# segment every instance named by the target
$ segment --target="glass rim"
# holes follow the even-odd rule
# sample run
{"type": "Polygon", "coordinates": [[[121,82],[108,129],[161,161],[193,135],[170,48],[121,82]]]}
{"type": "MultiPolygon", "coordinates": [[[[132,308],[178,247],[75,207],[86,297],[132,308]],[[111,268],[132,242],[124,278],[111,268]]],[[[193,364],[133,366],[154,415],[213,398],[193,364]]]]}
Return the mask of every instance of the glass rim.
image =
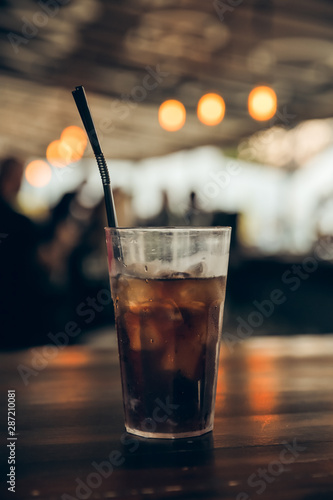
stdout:
{"type": "Polygon", "coordinates": [[[223,233],[223,232],[228,233],[232,230],[232,226],[158,226],[136,227],[109,227],[104,227],[105,231],[119,231],[123,232],[127,231],[144,232],[154,232],[152,231],[161,232],[185,232],[183,231],[192,232],[212,232],[217,231],[223,233]]]}

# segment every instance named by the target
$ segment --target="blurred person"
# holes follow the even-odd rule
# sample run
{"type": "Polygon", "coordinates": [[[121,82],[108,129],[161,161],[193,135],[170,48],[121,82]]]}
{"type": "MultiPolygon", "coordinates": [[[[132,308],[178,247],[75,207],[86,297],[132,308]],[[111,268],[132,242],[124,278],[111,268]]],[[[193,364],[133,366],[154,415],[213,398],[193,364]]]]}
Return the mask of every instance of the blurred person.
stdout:
{"type": "MultiPolygon", "coordinates": [[[[0,163],[0,336],[0,349],[15,349],[50,343],[49,335],[62,331],[69,321],[81,322],[76,311],[82,300],[97,293],[100,289],[108,288],[107,263],[104,238],[105,212],[103,199],[97,206],[86,207],[80,200],[82,184],[73,192],[65,194],[55,207],[51,210],[49,220],[41,226],[36,224],[16,209],[16,199],[21,186],[24,169],[23,162],[15,158],[7,158],[0,163]],[[101,277],[94,278],[88,272],[91,267],[96,268],[96,252],[101,263],[101,277]],[[80,280],[78,274],[85,272],[84,267],[88,274],[85,280],[80,280]],[[75,267],[80,269],[80,273],[72,272],[75,267]],[[77,258],[81,253],[84,258],[77,258]],[[100,243],[97,250],[97,239],[100,243]]],[[[76,337],[68,340],[76,343],[80,339],[76,337]]]]}
{"type": "MultiPolygon", "coordinates": [[[[114,312],[110,293],[109,276],[107,264],[107,256],[104,229],[107,225],[104,197],[96,206],[92,208],[89,219],[78,244],[73,250],[70,256],[68,266],[70,293],[69,302],[76,315],[76,319],[83,334],[89,331],[94,331],[99,328],[106,325],[111,326],[114,322],[114,312]],[[103,304],[99,301],[101,296],[103,304]]],[[[124,221],[120,223],[123,225],[124,221]]]]}
{"type": "MultiPolygon", "coordinates": [[[[108,280],[107,263],[105,247],[104,226],[106,225],[104,199],[96,204],[86,205],[82,193],[85,183],[82,183],[75,191],[66,193],[51,211],[47,232],[47,237],[37,249],[38,260],[47,272],[49,283],[57,300],[54,306],[48,326],[48,331],[63,331],[68,322],[77,322],[79,331],[83,334],[86,329],[86,323],[80,312],[80,306],[88,300],[93,300],[101,288],[109,287],[108,280]],[[95,277],[96,269],[100,269],[101,277],[95,277]],[[100,252],[100,247],[104,248],[104,252],[100,252]]],[[[80,342],[80,336],[76,335],[67,339],[69,343],[80,342]]],[[[96,328],[98,321],[88,324],[89,328],[96,328]]],[[[103,315],[98,315],[98,320],[103,315]]]]}
{"type": "Polygon", "coordinates": [[[24,168],[23,162],[17,158],[11,157],[3,160],[0,165],[0,299],[0,309],[1,327],[0,348],[14,348],[34,344],[40,335],[40,328],[46,310],[44,300],[39,291],[39,282],[41,277],[38,266],[36,249],[40,237],[38,227],[26,217],[16,211],[16,199],[21,186],[24,168]]]}
{"type": "Polygon", "coordinates": [[[12,349],[50,343],[49,333],[55,333],[62,330],[75,313],[70,306],[71,290],[69,267],[70,255],[79,244],[92,212],[79,206],[77,198],[80,188],[72,193],[66,193],[52,211],[49,221],[43,225],[36,224],[16,209],[16,199],[22,183],[24,165],[21,160],[11,157],[0,162],[0,320],[1,324],[0,349],[12,349]]]}
{"type": "MultiPolygon", "coordinates": [[[[8,158],[3,161],[0,166],[0,193],[2,204],[2,209],[4,204],[9,208],[15,202],[16,198],[21,186],[22,179],[24,168],[23,163],[19,159],[13,158],[8,158]]],[[[10,212],[14,212],[11,209],[10,212]]]]}
{"type": "Polygon", "coordinates": [[[205,212],[200,208],[200,203],[199,205],[197,195],[193,190],[189,196],[188,208],[187,209],[184,216],[187,224],[198,227],[201,226],[207,226],[211,225],[211,213],[205,212]]]}
{"type": "Polygon", "coordinates": [[[90,211],[82,209],[77,201],[77,197],[81,186],[76,191],[65,193],[58,203],[53,208],[50,214],[50,218],[44,229],[44,238],[37,250],[39,262],[43,265],[48,274],[52,286],[57,287],[63,294],[68,286],[68,261],[73,249],[78,245],[83,230],[90,215],[90,211]]]}

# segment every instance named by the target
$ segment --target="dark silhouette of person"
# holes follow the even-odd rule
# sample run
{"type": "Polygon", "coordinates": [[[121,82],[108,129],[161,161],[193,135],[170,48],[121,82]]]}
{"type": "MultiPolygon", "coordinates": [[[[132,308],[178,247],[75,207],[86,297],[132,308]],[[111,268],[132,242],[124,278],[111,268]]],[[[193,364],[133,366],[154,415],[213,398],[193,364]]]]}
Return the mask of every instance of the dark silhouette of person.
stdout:
{"type": "Polygon", "coordinates": [[[0,322],[1,326],[0,349],[6,349],[19,348],[39,343],[40,338],[45,333],[45,317],[47,313],[46,300],[41,283],[45,278],[37,258],[37,248],[40,237],[39,228],[25,216],[19,213],[15,208],[16,197],[20,189],[24,168],[23,164],[18,158],[7,158],[0,163],[0,322]]]}
{"type": "Polygon", "coordinates": [[[200,208],[200,204],[198,204],[198,198],[196,192],[192,191],[189,196],[189,203],[184,215],[184,218],[187,224],[191,226],[207,226],[211,225],[211,213],[205,212],[200,208]]]}

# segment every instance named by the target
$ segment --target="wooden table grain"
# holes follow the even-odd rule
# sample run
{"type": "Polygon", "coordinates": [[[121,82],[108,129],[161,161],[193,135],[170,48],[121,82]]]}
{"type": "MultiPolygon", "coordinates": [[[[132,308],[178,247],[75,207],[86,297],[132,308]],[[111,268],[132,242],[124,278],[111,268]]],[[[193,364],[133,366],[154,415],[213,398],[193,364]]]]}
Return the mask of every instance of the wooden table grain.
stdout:
{"type": "Polygon", "coordinates": [[[331,500],[333,496],[333,336],[314,336],[251,338],[237,345],[233,352],[222,343],[218,383],[214,432],[199,438],[156,441],[132,437],[124,432],[119,369],[116,349],[95,349],[86,346],[46,349],[42,347],[13,353],[0,353],[1,391],[2,468],[0,498],[51,500],[115,499],[214,499],[331,500]],[[16,390],[16,493],[9,492],[6,475],[8,471],[7,389],[16,390]]]}

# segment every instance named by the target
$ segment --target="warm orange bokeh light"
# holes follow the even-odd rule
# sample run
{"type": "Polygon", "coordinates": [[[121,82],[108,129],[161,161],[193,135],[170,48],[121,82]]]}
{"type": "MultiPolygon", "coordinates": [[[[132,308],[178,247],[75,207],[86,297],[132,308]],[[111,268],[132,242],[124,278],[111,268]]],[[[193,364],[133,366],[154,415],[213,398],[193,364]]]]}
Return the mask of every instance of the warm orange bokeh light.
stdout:
{"type": "Polygon", "coordinates": [[[56,140],[50,143],[47,149],[46,154],[47,159],[54,167],[62,168],[81,159],[87,145],[87,135],[80,127],[74,126],[69,126],[63,130],[60,140],[56,140]]]}
{"type": "Polygon", "coordinates": [[[39,160],[34,160],[28,164],[25,170],[25,176],[28,183],[33,186],[40,188],[46,186],[50,181],[52,176],[52,172],[50,167],[45,161],[39,160]]]}
{"type": "Polygon", "coordinates": [[[61,153],[66,159],[68,163],[76,162],[81,159],[84,153],[85,149],[87,145],[87,136],[84,130],[79,127],[75,126],[69,126],[63,130],[60,138],[61,144],[61,153]]]}
{"type": "Polygon", "coordinates": [[[277,97],[273,89],[269,87],[264,86],[260,86],[253,89],[250,93],[248,99],[248,109],[250,116],[254,119],[258,121],[264,121],[268,120],[274,116],[276,112],[277,108],[277,97]]]}
{"type": "Polygon", "coordinates": [[[180,102],[176,100],[169,100],[162,103],[159,109],[158,115],[158,119],[161,127],[168,131],[176,131],[182,128],[185,123],[186,117],[186,111],[184,105],[180,102]]]}
{"type": "Polygon", "coordinates": [[[197,110],[197,115],[200,121],[204,124],[210,126],[214,126],[218,124],[223,120],[225,113],[225,103],[223,99],[220,95],[213,93],[208,93],[201,97],[198,103],[197,110]]]}
{"type": "Polygon", "coordinates": [[[86,145],[87,143],[87,136],[85,131],[81,128],[77,126],[67,126],[63,131],[61,135],[61,140],[65,139],[67,137],[71,137],[75,138],[79,141],[86,145]]]}
{"type": "Polygon", "coordinates": [[[50,164],[58,168],[62,168],[69,164],[70,162],[68,158],[68,154],[65,148],[60,140],[52,141],[47,148],[46,157],[50,164]]]}

